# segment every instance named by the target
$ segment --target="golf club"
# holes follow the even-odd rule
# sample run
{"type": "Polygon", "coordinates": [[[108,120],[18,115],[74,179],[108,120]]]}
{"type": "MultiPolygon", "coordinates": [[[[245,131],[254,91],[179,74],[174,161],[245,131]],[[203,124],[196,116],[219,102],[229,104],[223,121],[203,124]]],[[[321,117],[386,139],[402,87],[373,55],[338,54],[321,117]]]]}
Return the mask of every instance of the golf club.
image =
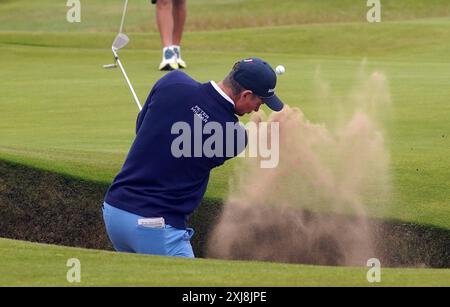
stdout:
{"type": "Polygon", "coordinates": [[[103,68],[107,69],[116,68],[117,66],[117,64],[115,63],[111,64],[107,64],[103,65],[103,68]]]}
{"type": "Polygon", "coordinates": [[[134,99],[139,109],[139,110],[143,110],[140,102],[131,83],[121,62],[118,55],[118,51],[124,47],[128,44],[129,40],[128,36],[122,33],[124,21],[127,8],[128,0],[125,0],[121,23],[120,25],[119,32],[112,44],[111,50],[114,56],[115,62],[114,64],[107,64],[102,66],[107,69],[114,68],[118,65],[121,70],[124,77],[132,93],[134,99]]]}
{"type": "MultiPolygon", "coordinates": [[[[121,22],[118,33],[122,33],[123,29],[124,22],[126,13],[127,12],[128,0],[125,0],[123,11],[122,15],[121,22]]],[[[116,68],[117,66],[117,64],[115,63],[111,64],[107,64],[103,65],[103,68],[108,69],[112,68],[116,68]]]]}
{"type": "Polygon", "coordinates": [[[111,49],[113,53],[115,60],[122,72],[129,87],[131,91],[135,101],[140,111],[141,109],[142,111],[142,107],[138,98],[131,83],[121,62],[118,55],[118,51],[122,48],[129,42],[129,38],[124,34],[123,33],[119,33],[113,43],[111,49]]]}

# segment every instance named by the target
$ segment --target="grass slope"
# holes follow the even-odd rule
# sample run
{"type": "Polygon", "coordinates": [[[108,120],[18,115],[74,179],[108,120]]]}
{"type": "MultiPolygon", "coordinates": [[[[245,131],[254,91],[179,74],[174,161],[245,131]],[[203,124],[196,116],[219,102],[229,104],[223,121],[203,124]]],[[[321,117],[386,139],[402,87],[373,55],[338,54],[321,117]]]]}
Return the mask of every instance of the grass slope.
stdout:
{"type": "MultiPolygon", "coordinates": [[[[218,80],[226,74],[234,61],[245,56],[256,55],[266,58],[274,64],[283,63],[287,68],[287,73],[280,79],[278,92],[288,104],[300,106],[312,121],[325,122],[333,117],[334,103],[339,100],[346,101],[348,92],[352,87],[363,58],[367,59],[366,71],[381,70],[388,76],[393,100],[391,119],[386,131],[392,162],[394,190],[390,211],[384,213],[374,208],[372,213],[414,222],[450,228],[448,166],[450,95],[446,88],[450,75],[450,65],[446,60],[450,47],[450,20],[437,19],[432,22],[417,21],[385,23],[376,26],[367,24],[308,25],[266,28],[263,33],[257,29],[247,29],[187,34],[185,55],[191,65],[187,72],[200,81],[218,80]],[[319,102],[313,78],[319,65],[323,76],[333,90],[332,102],[319,102]],[[269,37],[272,44],[265,44],[269,37]],[[236,47],[235,41],[243,42],[236,47]]],[[[2,63],[0,90],[2,94],[0,109],[0,158],[27,164],[100,182],[110,182],[120,167],[133,138],[136,112],[131,96],[119,72],[102,70],[101,65],[112,61],[107,47],[115,34],[69,33],[0,32],[0,56],[2,63]]],[[[122,52],[123,61],[140,98],[144,100],[151,86],[163,74],[155,70],[159,56],[157,34],[132,34],[130,46],[122,52]]],[[[226,196],[229,176],[236,161],[214,171],[206,197],[221,198],[226,196]]]]}
{"type": "Polygon", "coordinates": [[[253,262],[198,259],[182,259],[167,257],[125,254],[48,245],[19,241],[0,239],[0,253],[7,266],[0,266],[0,285],[17,286],[68,286],[72,285],[87,286],[450,286],[450,269],[398,269],[382,268],[381,283],[372,284],[367,282],[366,276],[368,268],[364,267],[358,268],[329,267],[253,262]],[[81,263],[81,284],[72,284],[66,281],[67,268],[66,263],[69,258],[78,258],[81,263]]]}

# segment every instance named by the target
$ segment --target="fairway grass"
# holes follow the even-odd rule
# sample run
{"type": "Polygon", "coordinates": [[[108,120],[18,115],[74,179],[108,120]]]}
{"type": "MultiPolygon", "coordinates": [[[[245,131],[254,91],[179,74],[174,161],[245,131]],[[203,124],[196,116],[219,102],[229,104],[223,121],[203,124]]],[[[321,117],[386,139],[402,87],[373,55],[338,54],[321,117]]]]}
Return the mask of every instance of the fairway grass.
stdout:
{"type": "MultiPolygon", "coordinates": [[[[338,102],[349,110],[348,95],[355,84],[355,77],[363,65],[367,73],[377,70],[386,74],[391,92],[392,105],[386,112],[390,117],[385,123],[386,142],[391,158],[392,194],[387,209],[368,205],[370,214],[375,217],[399,219],[404,221],[450,228],[449,183],[448,179],[450,115],[450,94],[446,86],[450,77],[450,63],[446,60],[450,51],[450,21],[436,18],[435,22],[415,21],[384,23],[378,27],[366,24],[307,25],[266,28],[263,34],[254,28],[214,32],[187,33],[185,55],[190,64],[187,72],[199,81],[220,80],[228,71],[233,62],[243,57],[255,55],[265,58],[275,65],[284,64],[288,71],[281,77],[277,88],[280,96],[287,104],[300,107],[310,121],[333,125],[338,102]],[[316,89],[315,79],[318,69],[331,90],[330,101],[322,101],[316,89]],[[242,40],[242,44],[235,46],[230,42],[242,40]],[[265,44],[267,37],[271,43],[265,44]]],[[[122,165],[133,138],[137,110],[119,70],[104,70],[101,65],[111,63],[112,57],[108,47],[114,37],[114,33],[68,33],[0,32],[1,84],[2,102],[0,106],[0,158],[97,182],[109,184],[122,165]]],[[[140,99],[144,101],[151,87],[163,74],[155,69],[160,55],[156,34],[130,34],[131,44],[121,52],[124,65],[140,99]]],[[[229,179],[240,159],[236,159],[213,171],[205,198],[226,199],[229,179]]]]}
{"type": "MultiPolygon", "coordinates": [[[[338,106],[349,115],[354,106],[349,102],[349,94],[356,84],[358,73],[378,71],[386,75],[392,100],[382,127],[390,157],[392,192],[385,207],[373,206],[369,201],[366,205],[370,216],[450,229],[450,90],[450,2],[446,0],[396,0],[383,3],[382,23],[372,24],[366,23],[367,1],[340,0],[306,1],[288,0],[277,3],[268,0],[228,1],[189,0],[189,17],[183,43],[183,56],[189,66],[186,72],[201,82],[222,80],[236,60],[250,56],[262,57],[275,66],[281,64],[286,67],[286,73],[278,79],[277,94],[289,105],[299,107],[310,121],[334,127],[338,106]],[[316,83],[319,74],[331,92],[329,99],[322,99],[316,83]]],[[[137,108],[119,70],[104,70],[101,65],[113,62],[110,46],[120,22],[123,0],[82,2],[82,22],[71,24],[65,21],[65,1],[46,0],[38,1],[0,1],[0,159],[38,168],[105,185],[110,183],[121,167],[133,140],[137,108]]],[[[189,259],[126,254],[0,239],[0,286],[450,286],[450,269],[382,268],[382,283],[369,284],[366,279],[367,267],[329,267],[260,262],[189,259]],[[81,261],[82,279],[80,284],[69,284],[66,279],[68,258],[77,258],[81,261]]],[[[159,35],[155,28],[153,7],[146,1],[131,1],[124,30],[132,41],[120,52],[122,61],[142,103],[155,81],[164,76],[157,69],[161,55],[159,35]]],[[[240,161],[236,159],[213,171],[206,195],[207,199],[227,199],[229,179],[240,161]]],[[[0,175],[0,192],[5,188],[0,175]]]]}
{"type": "MultiPolygon", "coordinates": [[[[223,1],[213,0],[191,0],[187,2],[188,8],[188,20],[186,24],[186,31],[205,31],[251,27],[260,27],[301,24],[315,24],[337,22],[366,22],[366,15],[368,8],[365,1],[343,0],[285,0],[274,3],[269,0],[227,0],[223,1]]],[[[0,31],[6,31],[11,30],[22,31],[65,32],[110,32],[117,31],[120,23],[124,0],[99,0],[81,1],[81,23],[68,23],[65,18],[68,8],[65,1],[59,2],[52,0],[29,1],[25,0],[0,1],[0,14],[1,18],[0,31]]],[[[383,2],[382,20],[387,21],[434,18],[444,18],[450,16],[450,6],[447,0],[397,0],[383,2]]],[[[157,32],[155,18],[155,6],[146,0],[137,0],[128,2],[128,11],[125,26],[125,32],[157,32]]]]}
{"type": "Polygon", "coordinates": [[[56,246],[4,239],[0,239],[0,252],[4,265],[0,265],[0,286],[208,286],[222,286],[226,287],[237,286],[450,286],[450,269],[400,269],[382,268],[381,283],[369,283],[366,278],[368,267],[326,267],[262,262],[230,261],[206,259],[187,259],[129,254],[56,246]],[[66,279],[68,268],[66,264],[69,258],[78,258],[81,264],[81,283],[69,283],[66,279]]]}

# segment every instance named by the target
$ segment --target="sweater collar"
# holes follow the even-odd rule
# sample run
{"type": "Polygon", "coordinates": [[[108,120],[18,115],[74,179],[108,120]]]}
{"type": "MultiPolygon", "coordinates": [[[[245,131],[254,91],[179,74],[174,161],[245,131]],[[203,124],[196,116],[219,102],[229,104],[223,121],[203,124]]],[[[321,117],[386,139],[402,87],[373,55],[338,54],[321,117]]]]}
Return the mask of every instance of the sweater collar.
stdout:
{"type": "Polygon", "coordinates": [[[218,86],[216,82],[211,80],[210,82],[211,84],[218,93],[230,103],[234,106],[233,107],[234,109],[235,105],[232,99],[218,86]]]}
{"type": "MultiPolygon", "coordinates": [[[[234,104],[229,96],[224,93],[223,94],[214,87],[213,82],[206,82],[208,83],[203,83],[201,86],[205,91],[219,102],[219,104],[226,108],[228,111],[234,115],[234,104]]],[[[219,88],[216,83],[217,88],[219,88]]]]}

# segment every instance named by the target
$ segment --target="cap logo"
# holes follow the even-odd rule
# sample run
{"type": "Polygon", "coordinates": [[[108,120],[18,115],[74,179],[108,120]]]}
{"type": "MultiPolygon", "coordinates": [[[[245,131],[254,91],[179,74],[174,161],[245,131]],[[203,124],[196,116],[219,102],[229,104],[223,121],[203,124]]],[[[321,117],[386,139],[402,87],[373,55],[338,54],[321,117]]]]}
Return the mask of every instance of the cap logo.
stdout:
{"type": "Polygon", "coordinates": [[[253,59],[245,59],[242,61],[247,62],[253,62],[253,59]]]}
{"type": "Polygon", "coordinates": [[[268,93],[274,93],[275,89],[270,89],[269,88],[268,93]]]}

